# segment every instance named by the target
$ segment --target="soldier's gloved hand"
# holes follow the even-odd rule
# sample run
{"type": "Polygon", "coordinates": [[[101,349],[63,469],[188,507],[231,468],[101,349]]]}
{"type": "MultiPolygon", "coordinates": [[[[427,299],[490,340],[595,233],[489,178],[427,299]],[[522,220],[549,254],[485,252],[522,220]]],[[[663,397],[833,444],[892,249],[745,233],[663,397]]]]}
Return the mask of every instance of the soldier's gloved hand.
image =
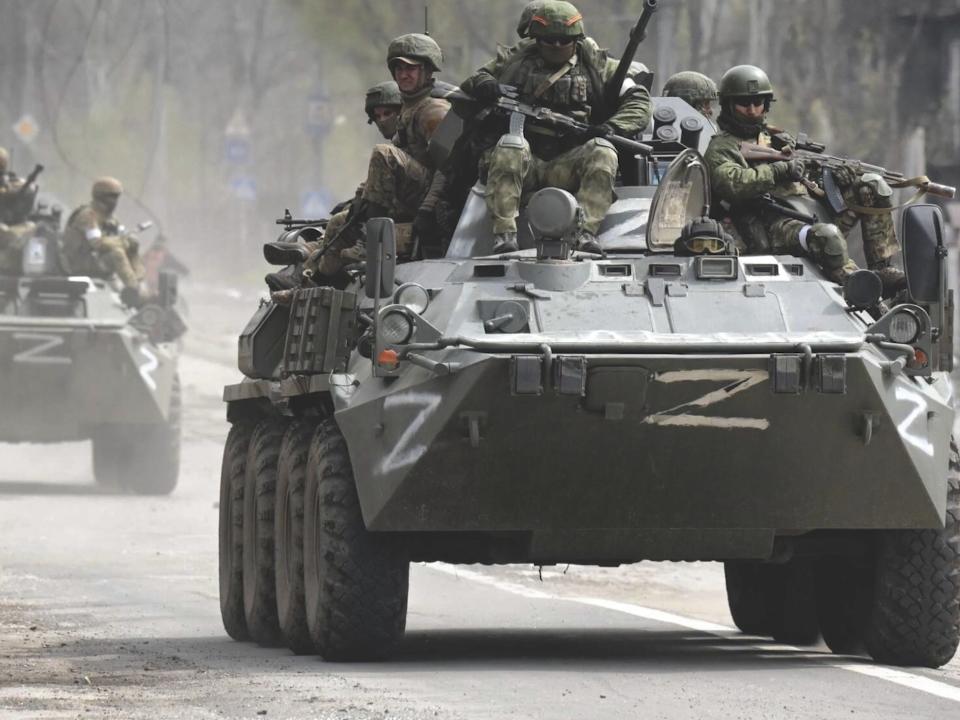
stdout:
{"type": "Polygon", "coordinates": [[[413,222],[413,229],[419,239],[425,242],[430,243],[435,241],[439,238],[440,230],[435,210],[421,208],[418,211],[413,222]]]}
{"type": "Polygon", "coordinates": [[[590,125],[586,132],[587,136],[591,138],[605,138],[617,134],[617,129],[612,123],[604,123],[599,125],[590,125]]]}
{"type": "Polygon", "coordinates": [[[786,181],[796,182],[802,179],[805,175],[805,167],[803,161],[796,158],[789,160],[779,161],[772,163],[771,168],[774,174],[774,178],[778,183],[786,181]]]}
{"type": "Polygon", "coordinates": [[[859,178],[859,174],[853,166],[845,164],[834,168],[829,168],[838,187],[842,189],[848,188],[855,184],[859,178]]]}
{"type": "Polygon", "coordinates": [[[777,150],[783,150],[787,148],[794,149],[796,145],[796,140],[793,136],[786,132],[780,132],[775,134],[771,138],[771,146],[777,150]]]}
{"type": "Polygon", "coordinates": [[[472,95],[479,100],[492,103],[499,99],[502,95],[498,81],[492,76],[484,73],[477,76],[471,91],[472,95]]]}

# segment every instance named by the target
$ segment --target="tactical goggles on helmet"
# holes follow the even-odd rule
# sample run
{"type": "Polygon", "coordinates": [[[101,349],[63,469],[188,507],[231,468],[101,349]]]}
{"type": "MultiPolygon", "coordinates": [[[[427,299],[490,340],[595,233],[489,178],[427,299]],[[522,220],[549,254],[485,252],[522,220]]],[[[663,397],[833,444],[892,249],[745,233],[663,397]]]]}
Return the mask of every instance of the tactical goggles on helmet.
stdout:
{"type": "Polygon", "coordinates": [[[697,254],[724,254],[727,250],[727,244],[724,240],[714,237],[693,237],[682,240],[684,245],[690,252],[697,254]]]}
{"type": "Polygon", "coordinates": [[[570,36],[541,36],[536,38],[537,42],[544,45],[561,46],[565,47],[575,42],[578,38],[570,36]]]}

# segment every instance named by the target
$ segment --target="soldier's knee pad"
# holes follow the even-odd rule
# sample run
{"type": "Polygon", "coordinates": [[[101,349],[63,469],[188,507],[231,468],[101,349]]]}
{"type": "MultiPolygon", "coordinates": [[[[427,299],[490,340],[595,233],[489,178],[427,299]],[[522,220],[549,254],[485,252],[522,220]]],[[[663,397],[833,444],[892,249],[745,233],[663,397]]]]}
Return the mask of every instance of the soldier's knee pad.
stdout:
{"type": "Polygon", "coordinates": [[[861,177],[857,186],[856,191],[861,202],[866,206],[879,207],[891,207],[893,191],[885,179],[879,173],[865,173],[861,177]]]}
{"type": "Polygon", "coordinates": [[[610,141],[604,138],[593,138],[586,143],[585,147],[589,149],[590,153],[590,162],[601,168],[610,170],[615,174],[618,166],[618,155],[616,149],[610,141]]]}
{"type": "Polygon", "coordinates": [[[529,158],[529,145],[524,138],[509,134],[501,137],[497,144],[493,149],[489,158],[487,172],[488,176],[492,173],[524,173],[524,168],[529,158]]]}
{"type": "Polygon", "coordinates": [[[396,156],[394,152],[394,146],[383,143],[374,146],[371,152],[370,166],[391,167],[396,164],[396,156]]]}
{"type": "Polygon", "coordinates": [[[848,252],[845,238],[837,226],[833,224],[818,223],[804,228],[807,232],[805,242],[801,230],[801,245],[805,245],[809,252],[828,270],[837,269],[844,266],[848,259],[848,252]]]}

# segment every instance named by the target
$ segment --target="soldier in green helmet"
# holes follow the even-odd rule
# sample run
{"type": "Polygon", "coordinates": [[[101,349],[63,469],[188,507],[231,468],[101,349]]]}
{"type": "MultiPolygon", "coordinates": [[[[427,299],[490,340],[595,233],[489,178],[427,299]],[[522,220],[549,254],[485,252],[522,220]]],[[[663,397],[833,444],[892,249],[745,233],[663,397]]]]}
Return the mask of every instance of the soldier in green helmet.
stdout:
{"type": "Polygon", "coordinates": [[[79,207],[70,215],[63,236],[64,263],[71,274],[84,275],[109,279],[116,277],[122,285],[121,297],[128,306],[138,306],[147,298],[142,286],[145,277],[145,270],[139,256],[139,246],[136,240],[126,233],[114,216],[123,189],[119,180],[111,177],[101,177],[93,183],[90,203],[79,207]]]}
{"type": "Polygon", "coordinates": [[[605,137],[612,134],[631,136],[641,131],[648,123],[651,107],[648,91],[629,78],[620,89],[614,106],[608,107],[606,84],[612,79],[618,64],[585,35],[582,16],[572,3],[550,0],[526,5],[517,32],[530,37],[512,48],[501,50],[497,57],[460,85],[464,91],[479,99],[492,102],[500,96],[500,84],[518,87],[521,101],[549,107],[591,125],[591,138],[573,140],[531,127],[526,138],[505,135],[481,156],[481,177],[485,177],[487,205],[494,219],[495,253],[517,249],[516,220],[522,198],[549,184],[574,192],[585,214],[579,245],[585,250],[600,251],[596,233],[613,200],[613,187],[618,167],[617,151],[605,137]]]}
{"type": "Polygon", "coordinates": [[[664,84],[662,94],[666,97],[677,97],[683,100],[707,118],[713,118],[718,97],[717,87],[713,80],[703,74],[693,71],[682,71],[671,76],[664,84]]]}
{"type": "MultiPolygon", "coordinates": [[[[831,279],[840,283],[857,266],[849,259],[846,237],[855,225],[860,224],[868,267],[881,277],[887,297],[904,284],[903,272],[889,264],[898,249],[890,212],[868,213],[847,210],[832,218],[833,222],[810,224],[783,216],[752,201],[767,193],[781,197],[806,194],[807,169],[799,159],[757,164],[747,163],[739,150],[742,141],[785,147],[790,145],[792,138],[767,125],[767,115],[775,96],[769,78],[762,69],[748,64],[729,69],[721,78],[719,92],[721,110],[718,121],[721,131],[713,137],[705,155],[710,174],[713,197],[727,205],[733,229],[749,253],[774,253],[808,254],[818,262],[831,279]]],[[[892,190],[879,175],[858,175],[852,170],[835,175],[848,204],[873,209],[891,209],[892,190]]]]}
{"type": "MultiPolygon", "coordinates": [[[[428,142],[450,108],[449,102],[429,96],[434,84],[433,74],[442,71],[442,51],[434,39],[425,34],[413,33],[394,38],[387,49],[387,65],[400,90],[401,106],[396,135],[392,144],[378,144],[373,149],[363,192],[363,217],[390,217],[399,222],[413,222],[414,233],[423,241],[428,243],[438,238],[437,204],[444,188],[444,176],[436,167],[428,152],[428,142]]],[[[365,247],[359,242],[341,253],[346,260],[357,260],[365,257],[365,247]]]]}
{"type": "Polygon", "coordinates": [[[25,181],[9,170],[9,152],[0,146],[0,275],[12,275],[21,273],[23,250],[36,227],[35,223],[28,220],[36,194],[36,186],[25,187],[25,181]]]}
{"type": "Polygon", "coordinates": [[[368,117],[368,124],[375,124],[385,140],[391,140],[396,133],[400,110],[402,105],[402,97],[396,81],[387,81],[376,85],[368,89],[365,98],[365,111],[368,117]]]}

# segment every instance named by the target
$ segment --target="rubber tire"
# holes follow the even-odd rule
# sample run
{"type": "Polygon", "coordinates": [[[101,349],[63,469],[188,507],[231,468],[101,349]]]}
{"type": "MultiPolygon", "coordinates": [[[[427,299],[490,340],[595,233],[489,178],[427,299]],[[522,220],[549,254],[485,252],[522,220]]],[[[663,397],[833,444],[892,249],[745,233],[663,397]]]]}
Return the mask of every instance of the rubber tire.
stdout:
{"type": "Polygon", "coordinates": [[[228,635],[235,640],[245,640],[249,638],[245,618],[243,596],[243,563],[242,559],[243,545],[243,502],[246,458],[253,427],[251,423],[239,422],[231,426],[225,443],[221,471],[218,538],[219,544],[218,561],[219,593],[222,622],[228,635]]]}
{"type": "Polygon", "coordinates": [[[948,491],[945,527],[941,529],[884,531],[878,535],[872,602],[865,638],[868,653],[877,662],[894,665],[939,667],[949,662],[956,652],[960,638],[960,460],[955,442],[951,439],[948,474],[948,491]]]}
{"type": "Polygon", "coordinates": [[[282,441],[278,464],[274,521],[274,536],[276,599],[279,629],[286,645],[296,654],[311,654],[314,650],[307,623],[304,589],[303,554],[304,489],[312,440],[316,429],[316,423],[308,420],[296,420],[289,426],[282,441]]]}
{"type": "Polygon", "coordinates": [[[261,420],[254,428],[249,442],[244,474],[242,575],[245,621],[250,638],[261,645],[274,646],[280,643],[281,638],[277,615],[274,564],[274,502],[279,452],[287,422],[281,418],[271,417],[261,420]]]}
{"type": "Polygon", "coordinates": [[[762,563],[749,561],[726,561],[724,567],[728,605],[734,623],[744,634],[766,636],[772,634],[768,619],[766,596],[767,594],[765,567],[762,563]]]}
{"type": "Polygon", "coordinates": [[[179,375],[174,375],[167,422],[148,425],[103,426],[97,429],[93,436],[93,466],[96,483],[105,487],[120,487],[142,495],[164,495],[172,493],[178,482],[180,459],[182,402],[179,375]]]}
{"type": "Polygon", "coordinates": [[[308,628],[316,651],[329,661],[361,661],[386,658],[402,637],[405,629],[409,581],[409,563],[405,549],[395,536],[368,532],[364,525],[349,456],[343,437],[332,418],[320,423],[311,445],[310,464],[305,491],[304,542],[304,581],[308,628]]]}
{"type": "Polygon", "coordinates": [[[770,634],[776,642],[800,646],[813,645],[820,639],[820,633],[817,612],[815,564],[811,558],[795,558],[784,564],[766,566],[766,599],[768,615],[767,622],[770,634]]]}
{"type": "Polygon", "coordinates": [[[850,558],[838,557],[824,557],[818,562],[816,583],[817,589],[817,606],[818,622],[824,642],[834,654],[850,655],[864,653],[864,620],[869,611],[872,576],[872,566],[865,567],[850,558]]]}

